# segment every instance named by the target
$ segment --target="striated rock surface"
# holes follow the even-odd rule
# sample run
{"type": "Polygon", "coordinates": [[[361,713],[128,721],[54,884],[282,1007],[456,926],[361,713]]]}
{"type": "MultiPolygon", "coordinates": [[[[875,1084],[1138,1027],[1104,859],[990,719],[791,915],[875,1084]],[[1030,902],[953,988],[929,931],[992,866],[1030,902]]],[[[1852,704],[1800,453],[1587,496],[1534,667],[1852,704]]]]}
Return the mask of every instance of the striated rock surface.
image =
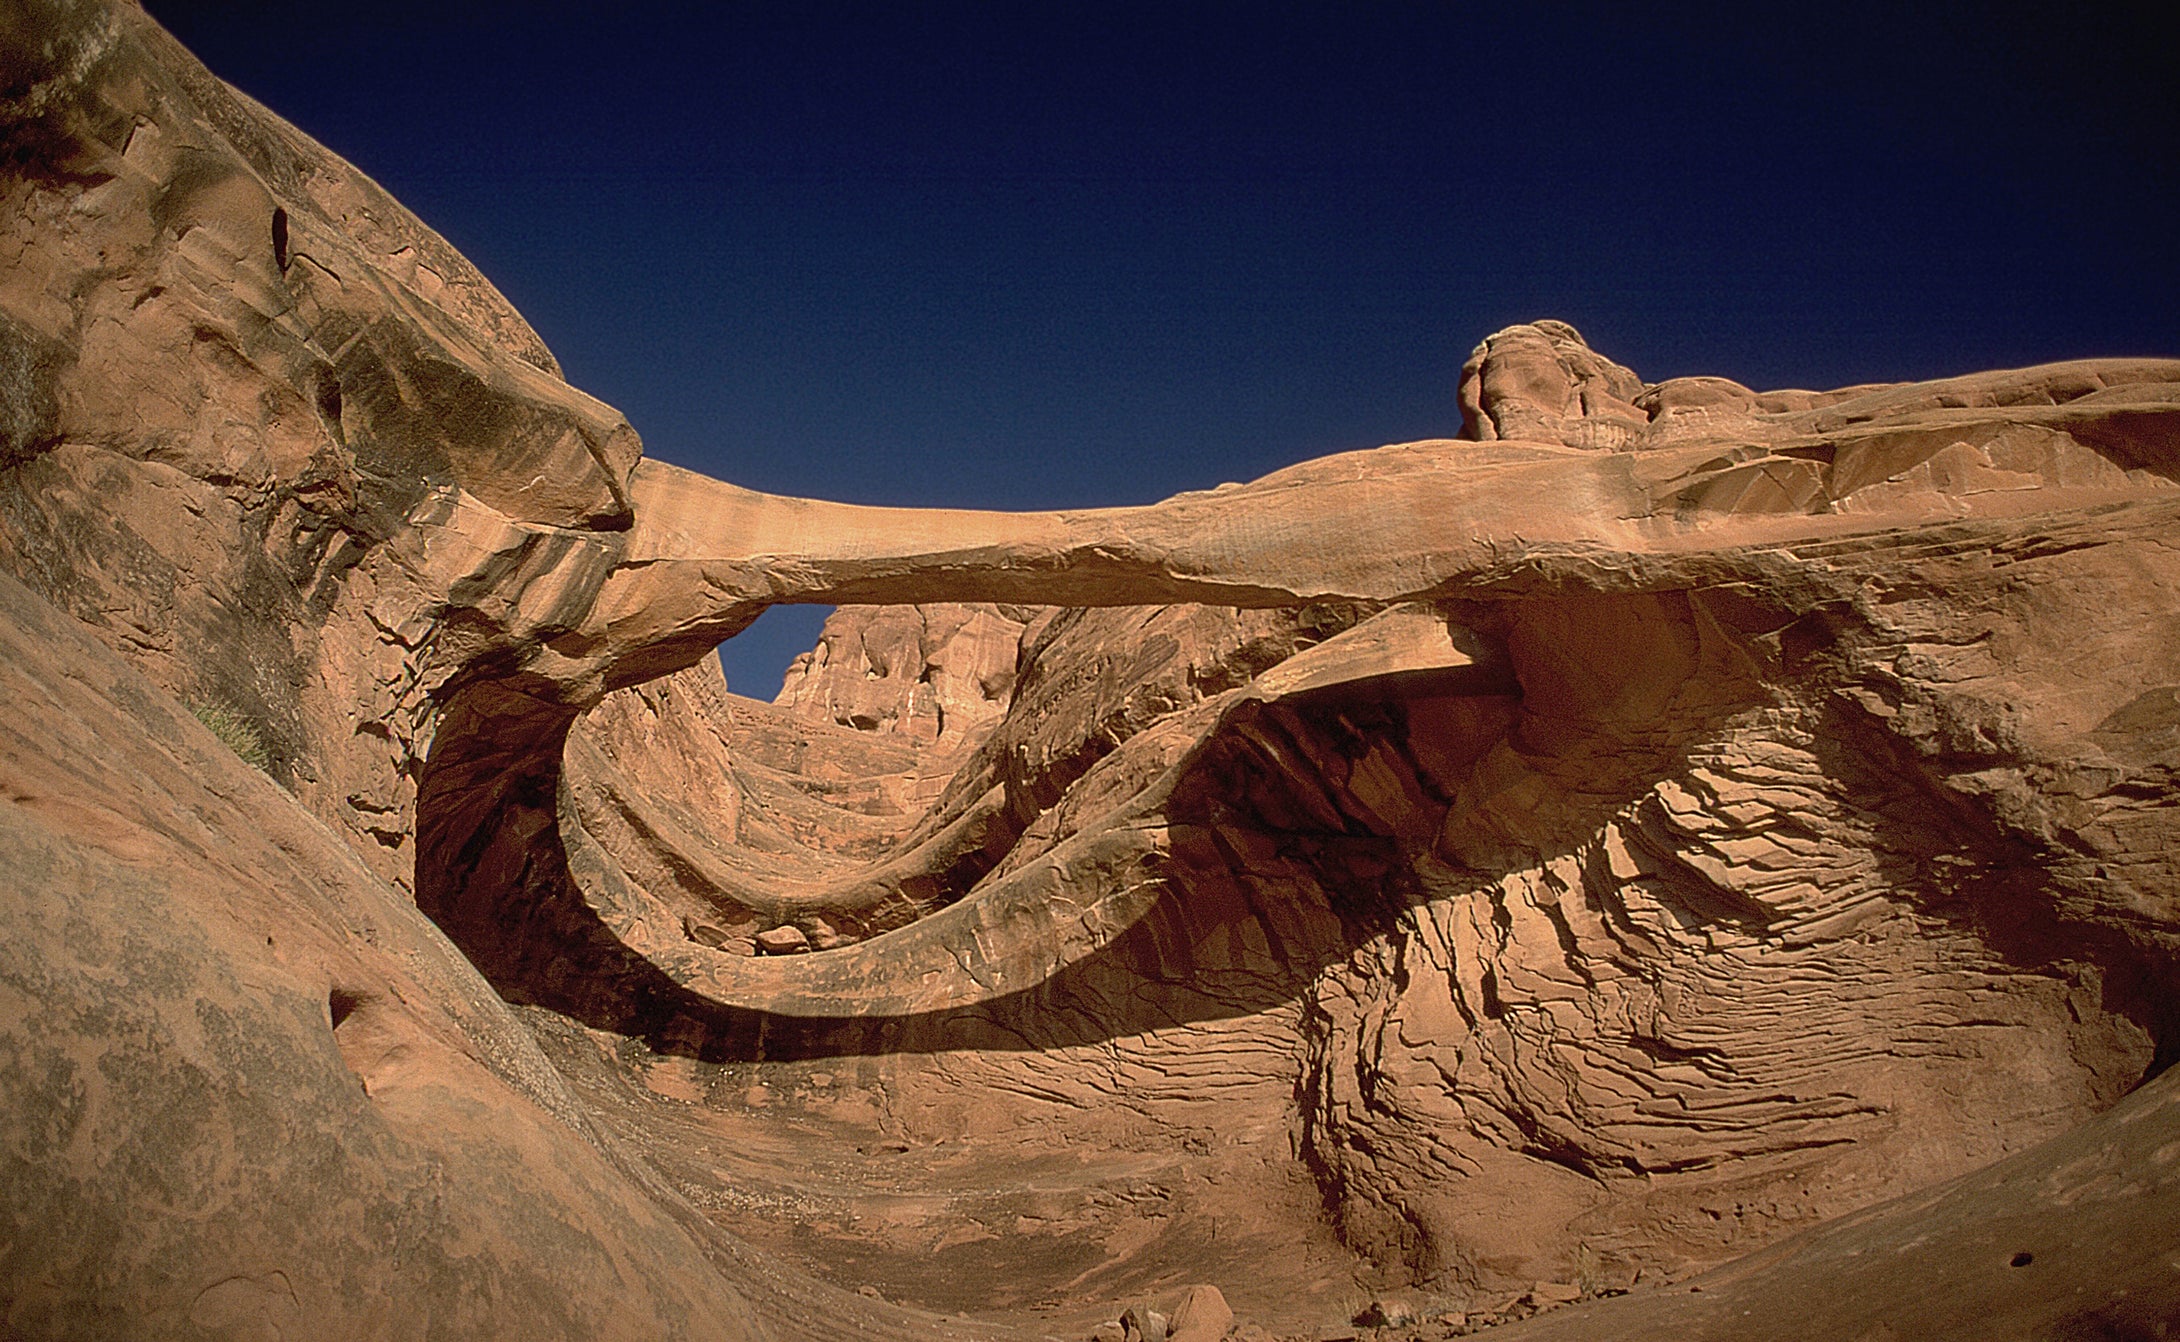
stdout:
{"type": "MultiPolygon", "coordinates": [[[[1760,1253],[1667,1289],[1641,1290],[1563,1310],[1537,1290],[1466,1317],[1476,1327],[1528,1319],[1489,1336],[1520,1342],[1581,1342],[1602,1336],[1636,1341],[1718,1337],[1760,1342],[1821,1337],[2156,1338],[2173,1327],[2171,1201],[2180,1172],[2173,1141],[2180,1130],[2180,1078],[2167,1072],[2112,1109],[2059,1138],[1960,1179],[1800,1233],[1760,1253]]],[[[1386,1342],[1434,1342],[1450,1330],[1435,1327],[1381,1332],[1386,1342]]]]}
{"type": "Polygon", "coordinates": [[[2180,1215],[2168,1066],[2180,1045],[2180,361],[2107,359],[1893,386],[1761,393],[1712,377],[1649,384],[1550,320],[1492,335],[1460,373],[1461,436],[1340,455],[1147,507],[1031,515],[862,508],[762,495],[647,460],[621,416],[565,384],[537,337],[467,262],[355,170],[214,79],[132,6],[39,0],[0,22],[0,678],[14,711],[0,728],[1,1316],[10,1335],[865,1336],[1082,1335],[1129,1312],[1310,1334],[1380,1298],[1483,1323],[1552,1308],[1538,1334],[1777,1336],[1812,1318],[1845,1335],[2150,1329],[2180,1313],[2163,1227],[2180,1215]],[[710,650],[782,599],[842,606],[773,705],[728,694],[710,650]]]}

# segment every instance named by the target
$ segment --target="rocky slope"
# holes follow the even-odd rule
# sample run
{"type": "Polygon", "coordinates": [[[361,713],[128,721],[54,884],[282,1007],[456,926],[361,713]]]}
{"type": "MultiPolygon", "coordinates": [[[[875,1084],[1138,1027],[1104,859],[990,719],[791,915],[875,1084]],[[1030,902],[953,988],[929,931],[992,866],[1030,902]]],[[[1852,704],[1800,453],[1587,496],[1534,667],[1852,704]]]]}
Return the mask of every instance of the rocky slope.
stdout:
{"type": "Polygon", "coordinates": [[[132,6],[41,0],[0,14],[0,674],[0,910],[0,1319],[20,1336],[338,1336],[1072,1336],[1195,1282],[1217,1283],[1249,1327],[1311,1332],[1392,1291],[1429,1306],[1425,1337],[1620,1290],[1524,1328],[1654,1337],[1787,1335],[1820,1295],[1900,1297],[1823,1314],[1844,1335],[2119,1336],[2180,1317],[2169,1063],[2179,1047],[2180,361],[2110,359],[1888,387],[1759,393],[1715,377],[1647,384],[1553,321],[1494,334],[1460,374],[1460,437],[1348,454],[1145,508],[1023,515],[860,508],[760,495],[648,461],[621,416],[576,390],[491,284],[370,181],[211,76],[132,6]],[[708,652],[777,600],[844,605],[773,706],[728,695],[708,652]]]}

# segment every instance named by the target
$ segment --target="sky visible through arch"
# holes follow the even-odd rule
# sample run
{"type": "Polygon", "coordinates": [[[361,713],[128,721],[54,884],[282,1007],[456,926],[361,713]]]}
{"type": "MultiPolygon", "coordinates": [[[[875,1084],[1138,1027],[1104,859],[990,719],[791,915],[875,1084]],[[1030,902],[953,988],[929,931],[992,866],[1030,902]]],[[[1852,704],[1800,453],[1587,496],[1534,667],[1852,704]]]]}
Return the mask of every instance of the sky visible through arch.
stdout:
{"type": "MultiPolygon", "coordinates": [[[[2065,11],[1966,5],[1677,7],[1376,3],[524,5],[147,0],[147,8],[217,72],[371,174],[475,261],[535,324],[576,384],[626,412],[653,456],[756,488],[860,502],[1022,508],[1145,502],[1341,450],[1454,433],[1458,365],[1481,336],[1515,321],[1558,316],[1647,379],[1717,373],[1760,387],[1827,387],[2100,355],[2180,355],[2180,88],[2148,6],[2065,11]]],[[[775,611],[724,651],[733,687],[769,699],[785,662],[815,638],[815,613],[775,611]]]]}

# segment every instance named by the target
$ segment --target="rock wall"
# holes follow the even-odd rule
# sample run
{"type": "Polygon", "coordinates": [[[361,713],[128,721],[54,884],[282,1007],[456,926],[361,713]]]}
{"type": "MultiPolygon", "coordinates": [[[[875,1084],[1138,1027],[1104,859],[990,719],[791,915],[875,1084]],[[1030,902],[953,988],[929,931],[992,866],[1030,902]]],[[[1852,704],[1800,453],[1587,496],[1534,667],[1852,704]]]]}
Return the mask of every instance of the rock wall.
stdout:
{"type": "Polygon", "coordinates": [[[407,885],[413,865],[415,771],[429,746],[434,694],[502,624],[550,628],[588,594],[560,561],[628,525],[627,480],[641,447],[619,413],[566,386],[538,337],[468,262],[367,178],[207,73],[136,8],[89,3],[34,3],[8,36],[9,101],[0,120],[8,167],[0,186],[0,356],[24,420],[2,453],[0,565],[85,622],[178,700],[243,717],[265,741],[275,774],[318,814],[353,835],[378,874],[407,885]]]}
{"type": "MultiPolygon", "coordinates": [[[[1959,1178],[1961,1206],[2016,1207],[1971,1172],[2007,1157],[2100,1216],[2070,1169],[2163,1158],[2097,1115],[2170,1128],[2153,1077],[2178,1049],[2180,361],[2107,359],[1898,386],[1758,393],[1719,378],[1646,383],[1553,321],[1494,334],[1461,373],[1462,436],[1341,455],[1144,508],[1028,515],[859,508],[758,494],[648,461],[621,416],[577,391],[491,285],[368,180],[208,74],[132,6],[40,0],[0,25],[0,568],[10,650],[0,891],[14,936],[0,965],[5,1327],[28,1336],[401,1331],[389,1286],[444,1335],[943,1336],[1087,1324],[1115,1302],[1212,1279],[1248,1317],[1299,1330],[1352,1313],[1358,1294],[1402,1285],[1477,1311],[1671,1280],[1905,1191],[1959,1178]],[[775,706],[728,695],[709,652],[781,599],[844,606],[775,706]],[[262,778],[189,723],[188,708],[264,765],[262,778]],[[816,1285],[847,1273],[894,1304],[816,1285]]],[[[2176,1296],[2164,1269],[2122,1257],[2064,1278],[2156,1310],[2176,1296]]],[[[1823,1233],[1737,1271],[1798,1283],[1829,1253],[1823,1233]]],[[[1925,1225],[1914,1206],[1851,1225],[1925,1225]]],[[[1617,1315],[1668,1331],[1684,1310],[1617,1315]]],[[[1980,1231],[1928,1227],[1964,1254],[1980,1231]]],[[[2143,1207],[2176,1196],[2146,1169],[2143,1207]]]]}
{"type": "Polygon", "coordinates": [[[1003,713],[1012,690],[1023,630],[1041,614],[1034,608],[998,606],[986,603],[844,608],[829,617],[816,647],[791,664],[775,702],[802,720],[898,734],[922,744],[939,744],[954,750],[973,746],[1003,713]]]}
{"type": "Polygon", "coordinates": [[[0,728],[0,1057],[0,1317],[9,1336],[28,1338],[277,1337],[309,1329],[340,1337],[758,1338],[796,1334],[767,1327],[764,1266],[717,1232],[605,1133],[502,1001],[401,892],[374,875],[350,847],[75,622],[0,574],[0,688],[11,708],[0,728]]]}

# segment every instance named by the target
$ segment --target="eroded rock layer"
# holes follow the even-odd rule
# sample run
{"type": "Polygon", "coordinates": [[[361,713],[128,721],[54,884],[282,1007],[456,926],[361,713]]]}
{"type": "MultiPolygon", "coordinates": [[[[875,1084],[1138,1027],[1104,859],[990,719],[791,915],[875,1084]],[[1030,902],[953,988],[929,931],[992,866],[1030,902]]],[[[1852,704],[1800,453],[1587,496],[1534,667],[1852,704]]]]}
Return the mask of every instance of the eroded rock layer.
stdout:
{"type": "Polygon", "coordinates": [[[1,1320],[11,1336],[663,1336],[959,1336],[1074,1331],[1214,1282],[1246,1321],[1302,1332],[1397,1288],[1481,1322],[1633,1286],[1630,1301],[1577,1307],[1628,1336],[1733,1335],[1733,1316],[1650,1288],[1776,1243],[1709,1278],[1759,1337],[1792,1329],[1762,1292],[1886,1278],[1849,1259],[1916,1248],[1958,1297],[1901,1314],[1922,1329],[2148,1327],[2180,1309],[2170,1264],[2109,1228],[2172,1223],[2180,1127],[2159,1072],[2179,1050],[2180,361],[2101,360],[1895,386],[1759,393],[1718,377],[1647,383],[1550,320],[1493,334],[1459,374],[1460,436],[1332,457],[1148,507],[1033,515],[859,508],[757,494],[647,460],[622,417],[576,390],[491,284],[365,177],[211,76],[133,6],[45,0],[0,13],[0,631],[11,714],[0,735],[1,1320]],[[773,706],[729,695],[709,652],[779,600],[843,606],[773,706]],[[2018,1239],[2038,1204],[2043,1238],[1986,1272],[1992,1220],[2018,1239]]]}
{"type": "Polygon", "coordinates": [[[1023,629],[1042,613],[1036,609],[979,604],[847,608],[829,617],[815,649],[799,657],[788,670],[775,702],[803,720],[903,735],[918,742],[956,749],[975,742],[1002,713],[1013,682],[1023,629]]]}
{"type": "MultiPolygon", "coordinates": [[[[2112,1102],[2148,1071],[2169,1031],[2167,932],[2129,946],[2110,914],[2066,907],[2059,865],[2087,869],[2141,813],[2127,787],[2046,801],[2112,817],[2072,858],[1983,811],[1997,752],[1955,759],[1937,735],[1980,707],[1944,680],[1903,680],[1901,627],[1848,655],[1836,633],[1812,661],[1778,612],[1758,618],[1733,593],[1504,603],[1458,610],[1476,659],[1309,687],[1267,704],[1261,688],[1311,659],[1235,628],[1264,618],[1190,608],[1089,613],[1046,646],[981,762],[958,775],[952,796],[1019,798],[1014,846],[964,897],[1001,913],[935,929],[915,986],[967,959],[958,987],[933,1004],[889,995],[884,959],[919,968],[910,925],[841,958],[725,960],[687,936],[644,933],[644,896],[579,835],[603,877],[591,895],[606,923],[701,1000],[766,1009],[772,1051],[885,1056],[882,1088],[898,1105],[973,1068],[994,1091],[983,1118],[1127,1107],[1173,1087],[1198,1113],[1164,1135],[1177,1153],[1199,1132],[1248,1133],[1297,1150],[1347,1243],[1387,1271],[1478,1296],[1535,1280],[1663,1278],[2060,1133],[2112,1102]],[[1046,681],[1096,684],[1098,664],[1130,664],[1134,692],[1058,727],[1035,696],[1046,681]],[[1190,1063],[1112,1081],[1112,1053],[1153,1039],[1190,1063]],[[1204,670],[1241,645],[1274,664],[1236,685],[1204,670]],[[1157,674],[1178,630],[1200,644],[1190,673],[1157,674]],[[1054,926],[1055,907],[1106,920],[1110,936],[1054,926]]],[[[749,1057],[746,1027],[692,1007],[680,1026],[721,1058],[749,1057]]],[[[2014,720],[2002,779],[2072,777],[2024,752],[2044,723],[2014,720]]],[[[2106,660],[2129,665],[2165,633],[2107,628],[2106,660]]],[[[2121,682],[2074,718],[2096,729],[2145,694],[2121,682]]],[[[1959,573],[1892,569],[1890,586],[1959,595],[1959,573]]],[[[1371,632],[1381,614],[1311,647],[1320,659],[1371,632]]],[[[2085,553],[2042,561],[2065,587],[2085,553]]],[[[2133,855],[2135,866],[2165,862],[2161,838],[2133,855]]],[[[2035,647],[2032,631],[1987,632],[2035,647]]]]}

